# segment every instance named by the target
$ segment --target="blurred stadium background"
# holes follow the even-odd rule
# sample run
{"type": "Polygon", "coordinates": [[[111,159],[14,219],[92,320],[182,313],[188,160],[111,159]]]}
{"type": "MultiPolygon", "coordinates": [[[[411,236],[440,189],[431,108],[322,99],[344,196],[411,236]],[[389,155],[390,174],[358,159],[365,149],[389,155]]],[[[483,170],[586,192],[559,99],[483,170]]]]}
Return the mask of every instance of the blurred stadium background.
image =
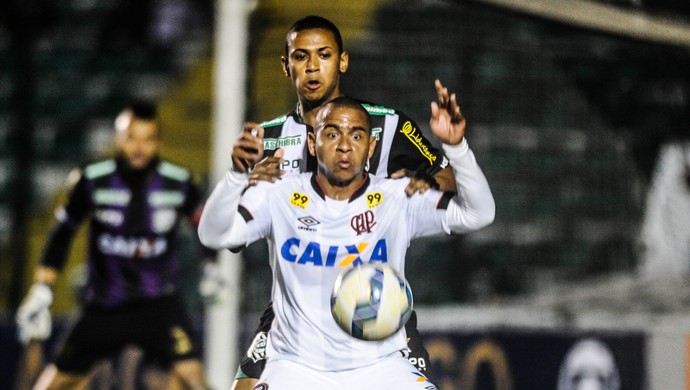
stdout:
{"type": "MultiPolygon", "coordinates": [[[[460,103],[469,120],[468,138],[493,188],[498,214],[493,226],[465,237],[442,237],[418,241],[410,247],[407,275],[413,287],[423,329],[443,389],[577,389],[564,379],[576,371],[579,350],[610,380],[604,389],[690,389],[688,334],[690,323],[688,276],[651,282],[639,277],[640,231],[650,184],[662,142],[687,137],[690,123],[690,3],[684,0],[345,0],[329,1],[247,1],[249,38],[247,54],[246,113],[243,120],[266,120],[287,112],[295,103],[294,91],[279,69],[285,33],[293,21],[310,13],[325,16],[340,26],[352,62],[343,82],[349,95],[399,108],[414,117],[426,132],[435,77],[459,93],[460,103]]],[[[109,150],[114,116],[131,97],[148,97],[160,101],[164,133],[164,155],[191,167],[208,190],[214,94],[214,27],[217,5],[212,0],[8,0],[0,4],[0,350],[0,389],[12,387],[19,352],[12,316],[29,283],[70,167],[109,150]]],[[[254,245],[244,252],[242,287],[242,349],[269,297],[270,274],[263,245],[254,245]]],[[[84,234],[76,241],[54,305],[58,327],[68,321],[76,307],[72,290],[79,282],[84,234]]],[[[197,295],[198,271],[193,230],[185,231],[189,267],[186,296],[203,332],[203,307],[197,295]]]]}

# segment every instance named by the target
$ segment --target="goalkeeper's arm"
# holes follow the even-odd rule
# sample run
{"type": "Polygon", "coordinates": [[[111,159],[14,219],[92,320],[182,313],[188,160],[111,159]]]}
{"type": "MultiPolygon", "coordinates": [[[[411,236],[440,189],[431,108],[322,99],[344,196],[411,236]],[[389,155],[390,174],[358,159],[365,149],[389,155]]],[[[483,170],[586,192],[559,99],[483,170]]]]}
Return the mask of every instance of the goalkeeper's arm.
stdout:
{"type": "Polygon", "coordinates": [[[56,214],[57,222],[47,241],[41,262],[34,274],[34,283],[18,309],[16,319],[19,331],[19,340],[26,343],[32,340],[45,340],[50,336],[52,328],[49,308],[53,300],[53,288],[58,278],[60,271],[66,262],[69,249],[79,224],[86,214],[87,210],[83,205],[88,203],[84,201],[86,195],[84,181],[79,180],[70,195],[66,206],[59,208],[56,214]]]}

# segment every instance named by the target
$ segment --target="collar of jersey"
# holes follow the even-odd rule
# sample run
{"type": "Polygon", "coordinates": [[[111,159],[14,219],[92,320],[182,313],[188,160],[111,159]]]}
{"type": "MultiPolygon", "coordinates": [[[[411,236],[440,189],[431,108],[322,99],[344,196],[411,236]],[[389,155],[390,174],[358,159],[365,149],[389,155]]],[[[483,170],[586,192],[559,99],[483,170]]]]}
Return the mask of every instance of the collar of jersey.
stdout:
{"type": "MultiPolygon", "coordinates": [[[[362,183],[360,187],[352,194],[348,201],[351,202],[364,194],[370,183],[370,178],[368,172],[365,175],[365,179],[362,183]]],[[[311,184],[314,190],[321,198],[325,200],[326,196],[324,191],[317,177],[316,171],[311,176],[311,184]]]]}

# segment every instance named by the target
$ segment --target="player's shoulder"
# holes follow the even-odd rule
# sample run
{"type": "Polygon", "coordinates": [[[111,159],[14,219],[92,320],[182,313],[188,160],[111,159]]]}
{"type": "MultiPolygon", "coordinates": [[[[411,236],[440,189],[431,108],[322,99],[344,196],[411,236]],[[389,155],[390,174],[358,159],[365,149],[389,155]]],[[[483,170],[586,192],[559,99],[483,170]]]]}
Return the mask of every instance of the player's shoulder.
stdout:
{"type": "Polygon", "coordinates": [[[115,157],[106,157],[88,161],[81,164],[74,171],[80,172],[87,180],[93,180],[113,174],[117,169],[117,163],[115,157]]]}
{"type": "Polygon", "coordinates": [[[354,99],[365,108],[371,117],[372,122],[376,123],[379,121],[384,121],[386,117],[392,116],[396,116],[399,118],[397,122],[400,123],[410,121],[412,121],[409,116],[400,110],[392,107],[386,104],[374,103],[364,100],[358,99],[354,99]]]}
{"type": "Polygon", "coordinates": [[[394,179],[381,177],[370,175],[370,185],[366,192],[368,193],[373,192],[379,192],[384,193],[391,197],[403,199],[406,198],[405,191],[404,191],[410,180],[409,178],[405,177],[398,179],[394,179]]]}
{"type": "Polygon", "coordinates": [[[266,129],[268,128],[282,126],[288,119],[289,116],[290,115],[286,114],[260,123],[260,126],[266,129]]]}
{"type": "Polygon", "coordinates": [[[156,170],[158,174],[165,178],[181,182],[185,182],[190,180],[192,174],[190,169],[183,165],[166,159],[160,159],[156,166],[156,170]]]}
{"type": "Polygon", "coordinates": [[[290,112],[273,118],[262,122],[260,122],[260,126],[264,128],[267,131],[277,128],[282,128],[292,117],[294,121],[294,119],[298,117],[295,110],[290,111],[290,112]]]}
{"type": "Polygon", "coordinates": [[[263,192],[274,194],[278,192],[286,192],[296,188],[303,188],[306,182],[305,177],[310,176],[310,173],[296,173],[298,174],[284,175],[278,180],[274,182],[263,181],[259,181],[256,186],[258,188],[263,192]]]}

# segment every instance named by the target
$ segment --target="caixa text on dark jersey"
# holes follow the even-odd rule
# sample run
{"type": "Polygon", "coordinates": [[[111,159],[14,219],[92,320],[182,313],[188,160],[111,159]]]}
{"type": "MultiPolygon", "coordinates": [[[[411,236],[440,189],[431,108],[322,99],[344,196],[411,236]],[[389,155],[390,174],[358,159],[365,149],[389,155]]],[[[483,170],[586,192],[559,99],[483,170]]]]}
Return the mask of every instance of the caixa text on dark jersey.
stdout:
{"type": "Polygon", "coordinates": [[[114,236],[107,233],[104,233],[99,236],[97,241],[99,250],[106,255],[113,255],[125,258],[153,258],[161,255],[167,250],[168,246],[167,240],[161,236],[154,239],[138,237],[125,237],[117,235],[114,236]]]}

